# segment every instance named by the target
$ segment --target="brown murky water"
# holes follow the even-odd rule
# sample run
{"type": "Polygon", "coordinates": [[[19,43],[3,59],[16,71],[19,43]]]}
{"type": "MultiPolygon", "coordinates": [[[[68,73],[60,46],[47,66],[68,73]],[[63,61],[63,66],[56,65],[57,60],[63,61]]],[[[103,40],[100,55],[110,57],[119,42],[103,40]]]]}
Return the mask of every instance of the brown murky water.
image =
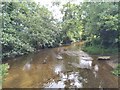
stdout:
{"type": "Polygon", "coordinates": [[[10,60],[8,62],[10,66],[9,73],[3,85],[4,88],[67,88],[65,87],[70,88],[118,88],[118,78],[115,76],[111,74],[111,72],[113,69],[104,61],[97,61],[97,56],[93,56],[90,57],[89,55],[82,51],[80,49],[81,44],[80,43],[76,43],[69,46],[59,47],[60,48],[47,49],[41,50],[41,51],[37,53],[31,54],[10,60]],[[94,59],[92,60],[84,60],[82,59],[87,57],[90,58],[92,57],[94,59]],[[58,58],[61,60],[56,59],[58,58]]]}

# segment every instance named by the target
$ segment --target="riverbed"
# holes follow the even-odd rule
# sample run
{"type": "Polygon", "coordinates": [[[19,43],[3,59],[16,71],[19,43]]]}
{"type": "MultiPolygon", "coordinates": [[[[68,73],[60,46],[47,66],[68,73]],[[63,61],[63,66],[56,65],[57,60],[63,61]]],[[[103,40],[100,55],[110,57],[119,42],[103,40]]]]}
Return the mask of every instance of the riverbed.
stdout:
{"type": "Polygon", "coordinates": [[[9,73],[6,78],[5,82],[3,84],[3,88],[118,88],[118,77],[114,76],[111,72],[113,69],[106,61],[102,60],[103,61],[98,61],[97,58],[99,56],[95,55],[89,55],[81,50],[81,43],[74,43],[74,44],[67,46],[58,47],[58,48],[43,49],[36,53],[34,53],[9,60],[7,62],[10,66],[9,73]],[[81,56],[82,57],[87,57],[85,56],[90,57],[91,60],[82,60],[81,56]],[[61,56],[61,59],[58,58],[58,54],[60,58],[61,56]]]}

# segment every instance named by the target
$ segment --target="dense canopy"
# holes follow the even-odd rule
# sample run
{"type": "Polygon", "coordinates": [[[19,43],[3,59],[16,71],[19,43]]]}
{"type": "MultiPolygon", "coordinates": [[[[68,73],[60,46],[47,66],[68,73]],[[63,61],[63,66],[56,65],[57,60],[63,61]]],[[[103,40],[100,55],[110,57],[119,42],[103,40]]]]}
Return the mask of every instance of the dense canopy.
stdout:
{"type": "MultiPolygon", "coordinates": [[[[63,14],[62,21],[61,21],[54,19],[52,12],[51,12],[45,7],[39,4],[37,4],[33,2],[29,2],[25,1],[27,2],[2,2],[1,7],[2,7],[2,11],[0,15],[0,19],[2,20],[2,29],[3,27],[2,36],[2,44],[3,58],[5,57],[9,57],[18,55],[22,55],[31,52],[35,51],[39,49],[44,48],[55,47],[60,45],[78,41],[82,40],[86,41],[86,46],[93,46],[106,48],[109,47],[117,47],[117,43],[119,42],[118,35],[118,3],[108,2],[86,2],[78,4],[74,4],[70,2],[64,4],[62,8],[61,9],[61,13],[63,14]]],[[[57,4],[52,3],[55,5],[60,5],[59,1],[57,4]]]]}

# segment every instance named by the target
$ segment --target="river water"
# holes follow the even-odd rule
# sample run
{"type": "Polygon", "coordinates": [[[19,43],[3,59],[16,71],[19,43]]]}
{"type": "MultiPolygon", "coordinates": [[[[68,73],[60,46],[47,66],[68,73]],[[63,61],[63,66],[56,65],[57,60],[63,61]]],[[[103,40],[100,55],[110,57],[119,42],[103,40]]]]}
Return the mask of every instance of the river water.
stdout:
{"type": "Polygon", "coordinates": [[[114,69],[105,62],[107,61],[99,61],[97,60],[97,56],[89,55],[81,50],[81,43],[76,43],[71,45],[56,48],[46,49],[40,50],[39,52],[27,55],[25,55],[21,57],[12,59],[13,60],[8,60],[7,62],[10,66],[9,73],[6,78],[5,82],[3,84],[3,88],[118,88],[118,77],[115,76],[110,72],[114,69]],[[86,57],[90,59],[91,60],[83,60],[83,58],[87,58],[86,57]]]}

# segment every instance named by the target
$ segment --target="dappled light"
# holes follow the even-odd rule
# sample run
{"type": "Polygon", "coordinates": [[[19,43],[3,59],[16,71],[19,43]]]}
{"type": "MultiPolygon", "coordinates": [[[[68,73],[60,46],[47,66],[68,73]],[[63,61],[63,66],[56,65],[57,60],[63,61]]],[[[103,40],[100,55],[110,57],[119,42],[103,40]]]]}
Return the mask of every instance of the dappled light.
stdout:
{"type": "Polygon", "coordinates": [[[0,89],[4,88],[41,88],[45,89],[50,88],[62,89],[67,88],[69,89],[74,88],[118,88],[118,81],[120,74],[120,65],[118,61],[118,56],[119,52],[118,48],[120,42],[119,29],[118,25],[119,21],[118,16],[119,18],[119,9],[118,11],[119,2],[105,2],[105,0],[102,0],[102,2],[98,2],[97,0],[80,0],[7,0],[0,3],[0,13],[1,29],[0,54],[2,62],[0,65],[0,89]]]}

